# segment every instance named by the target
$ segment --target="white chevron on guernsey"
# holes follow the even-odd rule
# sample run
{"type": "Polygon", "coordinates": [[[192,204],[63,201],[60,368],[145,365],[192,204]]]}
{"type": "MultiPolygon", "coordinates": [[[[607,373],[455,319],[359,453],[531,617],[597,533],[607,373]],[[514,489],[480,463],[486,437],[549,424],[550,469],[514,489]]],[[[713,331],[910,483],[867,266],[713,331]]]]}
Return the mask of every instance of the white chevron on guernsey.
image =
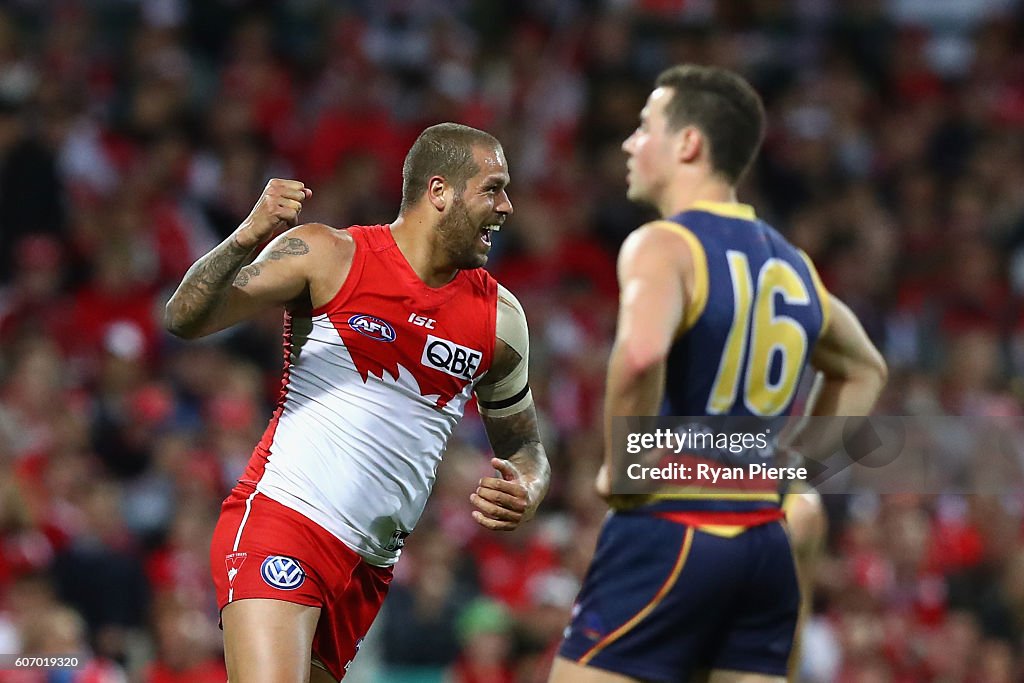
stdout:
{"type": "Polygon", "coordinates": [[[447,441],[472,393],[475,382],[470,382],[443,407],[438,408],[439,394],[423,396],[417,374],[396,360],[382,364],[390,370],[370,372],[364,382],[347,346],[326,314],[312,319],[294,318],[286,397],[257,490],[318,523],[374,565],[387,566],[396,562],[401,550],[390,545],[395,531],[411,532],[423,512],[447,441]],[[366,491],[377,492],[369,498],[366,491]]]}

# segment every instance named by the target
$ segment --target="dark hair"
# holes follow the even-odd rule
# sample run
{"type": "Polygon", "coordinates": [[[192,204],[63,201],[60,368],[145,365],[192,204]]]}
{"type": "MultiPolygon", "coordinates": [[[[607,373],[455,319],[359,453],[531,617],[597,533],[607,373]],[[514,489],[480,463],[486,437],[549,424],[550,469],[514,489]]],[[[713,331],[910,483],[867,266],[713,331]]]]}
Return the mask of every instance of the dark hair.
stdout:
{"type": "Polygon", "coordinates": [[[427,128],[421,133],[408,152],[403,165],[403,181],[401,207],[403,213],[421,197],[430,178],[436,175],[442,176],[460,193],[465,190],[468,179],[479,173],[480,169],[474,160],[473,151],[476,146],[500,147],[498,140],[486,132],[464,125],[453,123],[441,123],[427,128]]]}
{"type": "Polygon", "coordinates": [[[671,131],[677,131],[687,125],[693,125],[700,129],[710,144],[710,155],[713,169],[727,178],[732,185],[738,184],[756,156],[764,136],[765,114],[761,98],[748,82],[736,73],[722,68],[685,64],[669,68],[658,76],[655,86],[673,89],[672,96],[665,108],[667,123],[671,131]]]}

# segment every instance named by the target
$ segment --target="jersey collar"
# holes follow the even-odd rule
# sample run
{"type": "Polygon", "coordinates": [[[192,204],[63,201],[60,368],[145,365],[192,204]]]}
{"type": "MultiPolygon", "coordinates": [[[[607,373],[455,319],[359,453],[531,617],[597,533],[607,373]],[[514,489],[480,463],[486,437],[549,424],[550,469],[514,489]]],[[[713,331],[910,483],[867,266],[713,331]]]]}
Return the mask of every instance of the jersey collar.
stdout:
{"type": "Polygon", "coordinates": [[[731,202],[717,202],[701,200],[691,205],[690,209],[710,212],[724,217],[744,219],[745,220],[756,220],[756,216],[754,208],[747,204],[731,202]]]}

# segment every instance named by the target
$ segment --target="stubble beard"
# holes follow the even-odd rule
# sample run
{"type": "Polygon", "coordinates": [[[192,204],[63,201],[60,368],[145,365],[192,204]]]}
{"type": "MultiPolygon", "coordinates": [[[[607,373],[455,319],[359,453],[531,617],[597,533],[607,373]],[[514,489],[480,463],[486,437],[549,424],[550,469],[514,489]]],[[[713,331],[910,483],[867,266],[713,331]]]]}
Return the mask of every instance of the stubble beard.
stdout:
{"type": "Polygon", "coordinates": [[[440,239],[440,245],[450,263],[459,270],[468,270],[483,267],[487,261],[487,253],[480,253],[477,249],[477,241],[479,237],[479,229],[474,225],[464,204],[460,199],[456,199],[451,212],[439,222],[437,229],[440,239]]]}

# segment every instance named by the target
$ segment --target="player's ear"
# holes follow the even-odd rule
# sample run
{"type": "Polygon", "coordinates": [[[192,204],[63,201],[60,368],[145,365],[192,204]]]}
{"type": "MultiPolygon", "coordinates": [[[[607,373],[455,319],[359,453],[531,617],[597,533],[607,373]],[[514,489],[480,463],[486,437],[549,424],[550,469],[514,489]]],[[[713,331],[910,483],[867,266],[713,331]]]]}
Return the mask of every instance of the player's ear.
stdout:
{"type": "Polygon", "coordinates": [[[449,185],[443,177],[439,176],[432,176],[428,182],[427,197],[432,206],[439,211],[443,211],[447,205],[449,199],[447,192],[449,185]]]}
{"type": "Polygon", "coordinates": [[[691,163],[697,159],[701,154],[703,150],[705,141],[702,133],[696,126],[685,126],[677,133],[676,140],[676,155],[679,162],[686,163],[691,163]]]}

